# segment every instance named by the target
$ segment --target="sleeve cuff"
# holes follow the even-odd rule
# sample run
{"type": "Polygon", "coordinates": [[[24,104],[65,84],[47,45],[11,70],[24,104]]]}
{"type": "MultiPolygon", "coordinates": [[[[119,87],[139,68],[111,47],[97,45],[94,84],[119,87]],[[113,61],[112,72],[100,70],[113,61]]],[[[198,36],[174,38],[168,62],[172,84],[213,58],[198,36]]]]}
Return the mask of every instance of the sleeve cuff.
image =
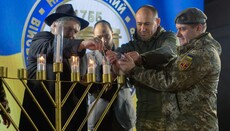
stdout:
{"type": "Polygon", "coordinates": [[[137,70],[141,67],[136,66],[130,70],[127,75],[128,75],[128,77],[132,78],[133,75],[134,77],[136,70],[137,70]]]}

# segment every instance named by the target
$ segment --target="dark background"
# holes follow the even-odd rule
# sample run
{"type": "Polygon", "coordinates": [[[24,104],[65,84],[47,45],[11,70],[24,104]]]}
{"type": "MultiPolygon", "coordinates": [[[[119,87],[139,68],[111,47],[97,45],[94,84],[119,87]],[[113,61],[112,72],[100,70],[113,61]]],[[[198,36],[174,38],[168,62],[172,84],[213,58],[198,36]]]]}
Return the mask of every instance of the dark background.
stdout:
{"type": "Polygon", "coordinates": [[[204,11],[207,15],[208,19],[207,23],[208,27],[207,31],[211,33],[214,38],[218,41],[219,41],[222,47],[222,52],[221,59],[222,67],[218,89],[218,107],[219,127],[220,131],[229,131],[230,129],[230,87],[229,89],[230,81],[229,77],[230,71],[230,58],[229,60],[230,54],[230,0],[204,0],[205,2],[205,6],[204,11]]]}

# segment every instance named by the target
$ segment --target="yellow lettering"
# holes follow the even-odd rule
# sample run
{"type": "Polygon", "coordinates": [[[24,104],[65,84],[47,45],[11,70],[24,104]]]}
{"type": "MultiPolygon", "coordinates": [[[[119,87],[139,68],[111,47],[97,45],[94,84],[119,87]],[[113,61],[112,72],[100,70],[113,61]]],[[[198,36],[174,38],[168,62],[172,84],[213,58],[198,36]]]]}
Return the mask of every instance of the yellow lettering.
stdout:
{"type": "Polygon", "coordinates": [[[51,7],[52,7],[59,1],[57,0],[46,0],[47,2],[50,6],[51,7]]]}
{"type": "Polygon", "coordinates": [[[31,21],[31,24],[37,27],[39,27],[41,23],[41,21],[37,19],[34,17],[33,17],[31,21]]]}
{"type": "Polygon", "coordinates": [[[38,31],[38,28],[32,25],[29,25],[29,28],[34,30],[37,31],[38,31]]]}

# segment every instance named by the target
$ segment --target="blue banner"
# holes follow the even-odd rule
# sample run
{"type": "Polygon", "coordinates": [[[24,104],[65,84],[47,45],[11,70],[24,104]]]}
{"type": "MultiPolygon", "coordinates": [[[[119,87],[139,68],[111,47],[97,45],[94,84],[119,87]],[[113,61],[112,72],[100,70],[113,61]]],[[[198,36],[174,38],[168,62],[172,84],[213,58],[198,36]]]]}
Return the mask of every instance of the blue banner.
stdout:
{"type": "MultiPolygon", "coordinates": [[[[0,42],[1,43],[0,54],[1,56],[5,56],[14,54],[22,52],[21,48],[22,42],[21,44],[22,40],[23,42],[22,35],[24,28],[24,26],[27,20],[28,15],[30,15],[31,11],[39,6],[44,6],[48,8],[47,1],[45,0],[36,1],[34,0],[22,0],[18,1],[1,1],[0,15],[2,18],[0,22],[1,26],[1,30],[2,32],[0,42]],[[38,3],[41,5],[36,5],[36,3],[38,3]]],[[[127,3],[130,5],[134,12],[141,6],[145,4],[149,4],[154,6],[158,9],[159,13],[159,17],[161,18],[161,25],[166,28],[165,29],[169,30],[176,31],[174,21],[174,19],[177,13],[184,9],[188,7],[195,7],[199,8],[203,11],[204,1],[202,0],[165,0],[161,1],[155,0],[135,0],[135,2],[132,0],[127,0],[127,3]]],[[[106,3],[120,1],[118,0],[104,0],[106,3]]],[[[54,8],[50,8],[50,10],[45,10],[48,11],[44,13],[50,13],[50,11],[54,8]]],[[[76,0],[76,2],[80,1],[84,1],[82,0],[76,0]]],[[[60,1],[55,4],[57,4],[63,1],[60,1]]],[[[48,14],[43,14],[46,15],[48,14]]]]}

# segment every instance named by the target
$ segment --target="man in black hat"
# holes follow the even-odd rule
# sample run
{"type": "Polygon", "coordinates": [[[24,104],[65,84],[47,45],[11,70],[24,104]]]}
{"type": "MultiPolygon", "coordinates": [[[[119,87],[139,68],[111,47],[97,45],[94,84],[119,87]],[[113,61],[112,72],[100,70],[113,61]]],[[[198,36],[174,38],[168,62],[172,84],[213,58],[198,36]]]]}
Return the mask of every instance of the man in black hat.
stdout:
{"type": "MultiPolygon", "coordinates": [[[[129,77],[143,83],[148,86],[159,91],[168,92],[176,92],[177,96],[177,104],[180,112],[178,116],[167,125],[167,130],[181,130],[202,131],[207,130],[218,131],[217,102],[217,96],[216,96],[219,77],[221,69],[221,64],[219,55],[221,54],[221,47],[219,43],[212,37],[210,33],[206,32],[207,25],[206,22],[207,18],[205,14],[200,10],[196,8],[188,8],[178,14],[175,20],[177,30],[177,36],[179,39],[181,45],[178,49],[178,56],[168,65],[166,69],[159,71],[153,69],[149,70],[142,69],[136,66],[133,60],[130,56],[126,55],[125,54],[126,58],[118,62],[121,70],[125,72],[129,77]]],[[[147,52],[146,55],[150,58],[152,54],[147,52]]],[[[146,61],[150,61],[147,58],[146,61]]]]}
{"type": "MultiPolygon", "coordinates": [[[[45,20],[46,24],[52,28],[50,32],[43,31],[36,34],[33,38],[32,43],[30,47],[28,59],[28,79],[27,84],[28,86],[54,126],[55,128],[55,116],[54,107],[48,96],[42,88],[40,81],[33,80],[31,79],[36,79],[37,61],[37,54],[46,54],[46,76],[47,80],[56,80],[55,72],[54,74],[53,70],[53,62],[54,46],[53,42],[58,29],[63,24],[63,71],[60,76],[62,81],[70,81],[71,72],[70,65],[68,60],[71,55],[77,55],[81,58],[85,53],[86,48],[94,50],[102,50],[102,43],[100,39],[93,39],[85,40],[75,39],[78,32],[86,27],[90,24],[85,20],[77,17],[71,4],[65,4],[58,7],[55,13],[48,16],[45,20]]],[[[35,104],[34,100],[32,99],[27,91],[25,91],[23,106],[39,130],[46,131],[53,130],[41,112],[35,104]]],[[[72,111],[86,88],[79,84],[78,83],[62,108],[62,127],[72,111]]],[[[70,131],[77,130],[82,121],[86,114],[86,101],[83,101],[75,115],[67,127],[65,131],[70,131]]],[[[30,131],[34,130],[31,123],[30,124],[28,120],[22,112],[19,127],[19,129],[23,131],[30,131]]],[[[44,81],[46,87],[49,92],[54,99],[55,97],[55,85],[54,81],[44,81]]],[[[71,83],[66,82],[62,82],[61,86],[62,100],[71,86],[71,83]]],[[[87,130],[86,125],[83,130],[87,130]]]]}

